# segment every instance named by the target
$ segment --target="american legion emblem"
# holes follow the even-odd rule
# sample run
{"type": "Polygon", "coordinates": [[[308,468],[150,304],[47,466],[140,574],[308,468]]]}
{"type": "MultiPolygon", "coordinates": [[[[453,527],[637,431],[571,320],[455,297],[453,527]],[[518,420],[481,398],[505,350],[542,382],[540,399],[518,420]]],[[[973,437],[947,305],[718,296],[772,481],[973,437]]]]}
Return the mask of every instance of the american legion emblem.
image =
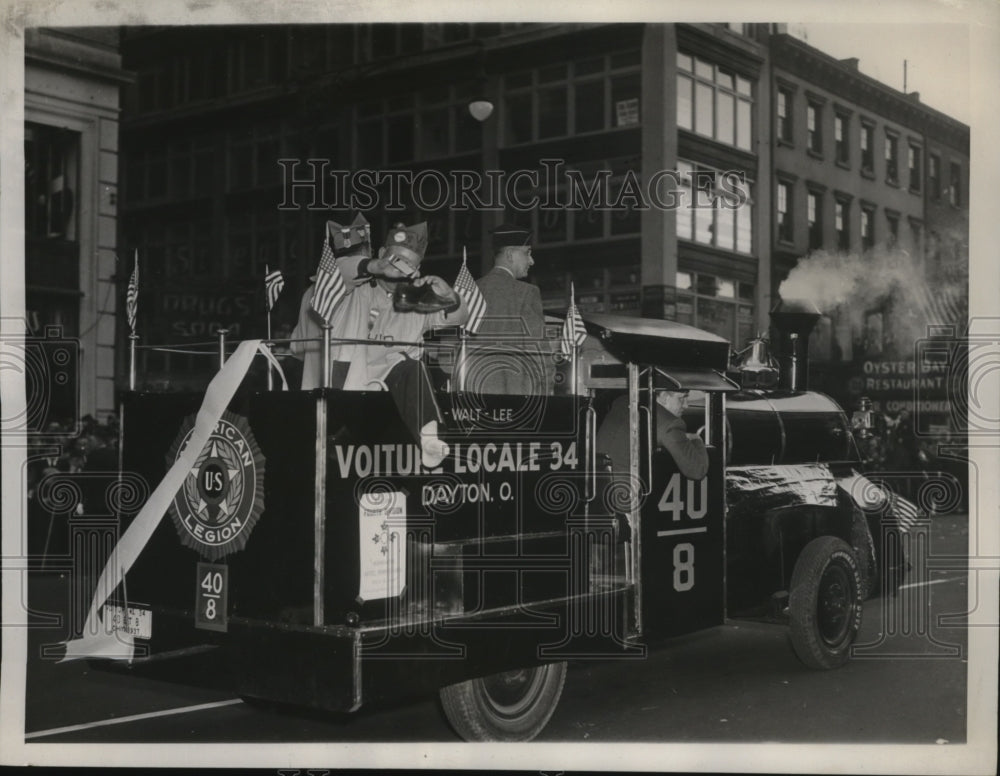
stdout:
{"type": "MultiPolygon", "coordinates": [[[[171,516],[183,544],[196,550],[208,560],[213,561],[243,549],[264,507],[264,485],[265,459],[245,418],[227,411],[218,422],[171,504],[171,516]]],[[[177,460],[193,433],[196,415],[186,418],[167,456],[168,468],[177,460]]]]}

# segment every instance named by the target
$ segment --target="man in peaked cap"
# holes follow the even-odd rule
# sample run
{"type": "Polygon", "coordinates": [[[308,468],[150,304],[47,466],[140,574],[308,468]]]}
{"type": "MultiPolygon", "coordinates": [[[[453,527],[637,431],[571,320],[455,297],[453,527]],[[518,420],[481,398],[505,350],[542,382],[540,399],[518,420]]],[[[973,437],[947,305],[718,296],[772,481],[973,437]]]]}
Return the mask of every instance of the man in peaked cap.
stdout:
{"type": "MultiPolygon", "coordinates": [[[[301,387],[304,391],[322,386],[322,320],[311,305],[314,290],[315,275],[309,278],[311,284],[304,293],[301,300],[298,321],[291,337],[293,341],[290,346],[292,354],[303,361],[302,383],[301,387]]],[[[370,258],[372,254],[369,223],[360,213],[349,226],[343,226],[335,222],[328,222],[327,228],[335,258],[339,264],[346,257],[370,258]]],[[[333,344],[330,351],[332,373],[330,387],[342,388],[350,365],[342,353],[343,347],[333,344]]],[[[333,312],[333,326],[343,313],[343,304],[333,312]]]]}
{"type": "Polygon", "coordinates": [[[483,347],[477,348],[469,360],[466,372],[466,390],[482,393],[530,395],[549,393],[554,371],[550,349],[544,341],[544,317],[539,287],[523,281],[533,264],[530,230],[505,222],[491,231],[494,256],[494,268],[476,282],[487,303],[487,314],[478,332],[483,347]]]}
{"type": "Polygon", "coordinates": [[[352,255],[337,263],[347,284],[348,295],[338,308],[342,313],[334,316],[333,337],[399,344],[343,345],[340,357],[351,363],[343,386],[347,390],[371,390],[383,387],[390,391],[402,417],[422,449],[424,467],[436,468],[448,453],[448,446],[438,438],[438,425],[442,420],[423,361],[420,343],[426,332],[436,327],[461,325],[468,318],[468,310],[460,295],[442,278],[432,275],[421,276],[419,270],[427,244],[427,230],[425,222],[408,227],[400,223],[391,228],[375,259],[352,255]],[[435,312],[422,312],[418,309],[398,309],[394,302],[398,285],[407,283],[442,303],[435,312]]]}

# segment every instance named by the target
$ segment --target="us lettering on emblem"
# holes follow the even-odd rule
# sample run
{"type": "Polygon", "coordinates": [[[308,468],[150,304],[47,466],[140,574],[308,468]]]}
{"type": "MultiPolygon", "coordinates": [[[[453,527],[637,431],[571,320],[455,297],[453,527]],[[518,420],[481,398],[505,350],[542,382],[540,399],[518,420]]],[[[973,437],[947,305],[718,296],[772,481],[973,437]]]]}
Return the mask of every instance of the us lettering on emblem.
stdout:
{"type": "Polygon", "coordinates": [[[227,565],[198,562],[196,574],[196,589],[195,626],[201,629],[227,632],[228,569],[227,565]]]}

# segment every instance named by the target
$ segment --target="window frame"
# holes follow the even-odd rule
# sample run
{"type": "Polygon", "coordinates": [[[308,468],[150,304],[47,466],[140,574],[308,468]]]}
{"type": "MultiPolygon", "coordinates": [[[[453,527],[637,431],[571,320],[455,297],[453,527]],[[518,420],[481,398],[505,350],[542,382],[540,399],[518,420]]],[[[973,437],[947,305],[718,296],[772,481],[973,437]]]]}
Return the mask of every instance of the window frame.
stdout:
{"type": "Polygon", "coordinates": [[[780,82],[776,87],[775,110],[776,124],[775,131],[776,139],[779,144],[794,146],[794,97],[796,91],[793,87],[780,82]]]}
{"type": "Polygon", "coordinates": [[[778,176],[776,180],[775,212],[776,216],[775,225],[775,235],[777,243],[794,244],[794,211],[795,181],[789,177],[778,176]],[[781,208],[784,199],[784,209],[781,208]]]}
{"type": "Polygon", "coordinates": [[[754,79],[739,71],[702,58],[686,51],[678,51],[676,59],[677,127],[702,137],[706,137],[727,146],[748,152],[752,151],[754,139],[754,79]],[[707,91],[710,95],[711,131],[706,133],[700,129],[698,119],[701,102],[698,95],[707,91]],[[729,98],[731,107],[731,130],[728,138],[722,136],[719,118],[723,98],[729,98]],[[685,80],[690,84],[690,110],[684,116],[680,105],[681,85],[685,80]],[[741,126],[741,106],[749,106],[747,126],[741,126]],[[690,60],[691,68],[687,69],[681,59],[690,60]],[[698,70],[711,69],[711,78],[698,70]],[[731,78],[731,87],[722,81],[725,77],[731,78]],[[746,143],[740,143],[745,131],[746,143]],[[746,84],[746,90],[741,90],[741,82],[746,84]]]}
{"type": "Polygon", "coordinates": [[[908,190],[914,193],[919,193],[922,189],[923,182],[921,173],[923,156],[922,147],[918,144],[911,141],[907,143],[908,157],[908,190]]]}
{"type": "Polygon", "coordinates": [[[823,217],[824,191],[820,188],[807,185],[807,194],[806,217],[808,237],[808,246],[810,250],[815,250],[823,247],[823,217]]]}
{"type": "Polygon", "coordinates": [[[941,158],[939,154],[931,153],[927,155],[928,162],[928,170],[927,179],[928,193],[933,201],[939,201],[941,197],[941,158]]]}
{"type": "Polygon", "coordinates": [[[851,244],[851,208],[852,198],[848,195],[841,193],[837,193],[834,199],[834,230],[837,237],[837,246],[839,250],[850,250],[851,244]],[[837,228],[838,212],[838,208],[843,209],[839,215],[841,227],[837,228]]]}
{"type": "Polygon", "coordinates": [[[900,137],[898,133],[886,127],[884,138],[885,182],[889,185],[900,187],[899,162],[899,141],[900,137]]]}
{"type": "Polygon", "coordinates": [[[835,163],[842,167],[850,169],[850,132],[851,116],[850,112],[835,108],[834,111],[834,157],[835,163]],[[840,128],[841,138],[837,138],[838,125],[840,128]]]}
{"type": "Polygon", "coordinates": [[[961,162],[957,161],[950,161],[949,166],[949,204],[953,207],[958,208],[962,206],[961,178],[962,174],[961,162]]]}
{"type": "Polygon", "coordinates": [[[823,158],[824,148],[823,125],[823,103],[811,97],[807,100],[806,115],[806,124],[807,134],[806,147],[808,152],[812,157],[823,158]]]}
{"type": "Polygon", "coordinates": [[[726,171],[686,159],[677,159],[682,205],[676,209],[676,239],[744,256],[753,255],[754,244],[753,223],[753,181],[748,178],[745,183],[746,202],[739,208],[728,208],[723,204],[724,198],[719,194],[721,177],[726,171]],[[715,195],[715,205],[712,209],[692,207],[696,181],[691,179],[692,174],[697,180],[699,172],[704,175],[710,172],[713,176],[713,183],[709,191],[715,195]],[[720,213],[723,209],[732,212],[731,217],[727,216],[732,238],[731,245],[722,243],[723,236],[720,230],[720,213]],[[710,220],[707,227],[711,236],[709,242],[699,238],[699,213],[704,220],[707,213],[710,220]],[[750,234],[745,249],[741,249],[741,226],[749,226],[750,234]]]}
{"type": "Polygon", "coordinates": [[[876,207],[873,203],[863,202],[860,208],[859,235],[862,249],[869,250],[875,247],[875,219],[876,207]]]}
{"type": "Polygon", "coordinates": [[[859,124],[859,142],[861,169],[861,173],[867,177],[875,178],[875,167],[874,163],[875,155],[874,143],[876,124],[869,120],[862,118],[859,124]]]}

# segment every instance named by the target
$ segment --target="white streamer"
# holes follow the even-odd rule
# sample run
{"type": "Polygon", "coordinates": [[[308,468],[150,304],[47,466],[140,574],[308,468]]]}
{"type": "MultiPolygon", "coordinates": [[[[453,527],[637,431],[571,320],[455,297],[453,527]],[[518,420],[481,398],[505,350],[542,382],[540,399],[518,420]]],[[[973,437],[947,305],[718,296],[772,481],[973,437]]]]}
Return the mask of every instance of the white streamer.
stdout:
{"type": "Polygon", "coordinates": [[[268,353],[261,340],[248,340],[241,343],[209,384],[188,443],[116,545],[99,578],[81,638],[67,641],[65,660],[89,657],[102,657],[131,660],[134,654],[134,641],[131,634],[107,628],[100,613],[101,608],[119,585],[151,537],[176,495],[248,371],[257,351],[268,353]]]}

